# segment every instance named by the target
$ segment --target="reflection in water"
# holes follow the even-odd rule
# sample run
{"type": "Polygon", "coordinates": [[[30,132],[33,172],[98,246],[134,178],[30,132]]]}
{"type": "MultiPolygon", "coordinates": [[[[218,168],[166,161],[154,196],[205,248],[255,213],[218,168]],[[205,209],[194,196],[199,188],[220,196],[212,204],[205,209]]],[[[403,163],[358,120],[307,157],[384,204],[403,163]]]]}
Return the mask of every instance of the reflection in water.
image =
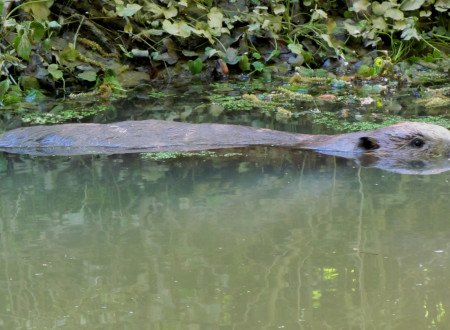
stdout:
{"type": "Polygon", "coordinates": [[[431,176],[410,176],[351,166],[349,161],[306,152],[271,149],[251,149],[244,152],[248,156],[218,157],[190,157],[161,161],[152,161],[139,155],[60,158],[45,158],[7,155],[1,156],[0,189],[0,237],[1,241],[0,276],[0,326],[6,328],[65,328],[152,329],[372,329],[419,329],[448,326],[449,292],[449,172],[431,176]]]}

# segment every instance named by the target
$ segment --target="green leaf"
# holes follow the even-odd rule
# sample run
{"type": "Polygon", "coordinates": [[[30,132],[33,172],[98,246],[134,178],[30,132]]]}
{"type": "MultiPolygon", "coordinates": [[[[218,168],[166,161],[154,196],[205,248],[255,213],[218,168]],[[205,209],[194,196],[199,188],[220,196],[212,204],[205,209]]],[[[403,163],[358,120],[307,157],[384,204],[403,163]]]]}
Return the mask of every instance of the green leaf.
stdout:
{"type": "Polygon", "coordinates": [[[52,40],[50,38],[46,38],[48,39],[43,40],[42,44],[44,49],[48,52],[51,50],[52,44],[52,40]]]}
{"type": "Polygon", "coordinates": [[[252,67],[253,66],[255,70],[260,72],[264,70],[265,66],[264,64],[258,61],[256,61],[252,63],[252,67]]]}
{"type": "Polygon", "coordinates": [[[63,73],[62,71],[58,69],[58,65],[56,64],[52,64],[48,66],[48,73],[56,80],[58,80],[62,78],[63,77],[63,73]]]}
{"type": "Polygon", "coordinates": [[[344,23],[344,27],[348,32],[351,36],[359,36],[365,27],[367,23],[367,21],[366,20],[362,20],[357,23],[358,24],[352,24],[355,23],[351,20],[346,20],[344,23]]]}
{"type": "Polygon", "coordinates": [[[247,55],[242,55],[240,60],[239,63],[239,68],[243,71],[249,71],[251,68],[251,64],[250,66],[249,60],[247,55]]]}
{"type": "Polygon", "coordinates": [[[367,10],[367,7],[370,5],[369,1],[365,0],[360,0],[353,3],[353,7],[355,12],[358,13],[358,12],[367,10]]]}
{"type": "Polygon", "coordinates": [[[373,27],[381,31],[385,31],[389,28],[388,27],[386,23],[384,18],[380,16],[372,20],[373,27]]]}
{"type": "Polygon", "coordinates": [[[366,77],[373,76],[375,72],[375,69],[366,65],[361,65],[359,69],[358,70],[358,74],[363,75],[361,76],[366,77]]]}
{"type": "Polygon", "coordinates": [[[97,77],[97,73],[93,71],[86,71],[79,74],[78,73],[78,77],[84,80],[92,82],[96,81],[97,77]]]}
{"type": "Polygon", "coordinates": [[[304,58],[304,60],[306,63],[309,62],[312,58],[313,57],[311,52],[305,52],[302,54],[304,58]]]}
{"type": "Polygon", "coordinates": [[[416,38],[414,39],[419,40],[423,39],[421,37],[415,28],[406,28],[408,29],[404,29],[401,35],[401,38],[405,40],[409,40],[412,38],[416,38]]]}
{"type": "Polygon", "coordinates": [[[252,55],[253,58],[257,59],[261,59],[261,54],[256,52],[255,51],[252,55]]]}
{"type": "Polygon", "coordinates": [[[127,6],[126,7],[122,5],[117,5],[116,10],[118,16],[124,17],[128,17],[132,16],[143,7],[137,4],[127,4],[127,6]]]}
{"type": "Polygon", "coordinates": [[[409,56],[409,61],[411,61],[413,63],[417,62],[421,60],[421,58],[417,56],[411,56],[410,58],[409,56]]]}
{"type": "Polygon", "coordinates": [[[226,50],[226,52],[223,59],[227,64],[229,64],[233,65],[239,62],[240,58],[241,57],[236,54],[238,54],[238,50],[234,48],[230,47],[226,50]]]}
{"type": "Polygon", "coordinates": [[[58,22],[54,21],[50,21],[49,23],[48,21],[48,26],[49,28],[60,29],[62,27],[58,22]]]}
{"type": "Polygon", "coordinates": [[[276,15],[284,13],[286,9],[284,5],[283,4],[279,4],[275,6],[273,10],[274,14],[276,15]]]}
{"type": "Polygon", "coordinates": [[[197,74],[201,72],[202,70],[202,65],[203,67],[202,60],[199,58],[197,58],[197,59],[193,61],[194,60],[189,60],[188,62],[188,66],[192,74],[197,74]]]}
{"type": "Polygon", "coordinates": [[[3,22],[3,27],[6,28],[16,27],[17,23],[15,19],[8,19],[3,22]]]}
{"type": "Polygon", "coordinates": [[[30,26],[33,32],[32,31],[32,36],[35,42],[40,42],[45,35],[46,31],[44,26],[40,23],[35,21],[33,21],[30,26]]]}
{"type": "Polygon", "coordinates": [[[19,36],[14,39],[14,43],[16,46],[16,50],[19,56],[24,59],[28,61],[29,60],[29,56],[31,52],[31,44],[26,33],[21,36],[19,36]]]}
{"type": "Polygon", "coordinates": [[[220,54],[221,52],[215,49],[210,47],[206,47],[205,50],[205,55],[208,55],[206,56],[211,57],[217,54],[221,55],[220,54]]]}
{"type": "Polygon", "coordinates": [[[185,38],[189,37],[192,31],[185,21],[181,21],[175,22],[173,23],[166,19],[166,20],[163,21],[163,29],[168,33],[172,35],[179,36],[185,38]]]}
{"type": "Polygon", "coordinates": [[[321,18],[326,19],[328,18],[328,16],[326,12],[320,9],[315,9],[314,11],[313,9],[313,14],[311,16],[311,20],[313,21],[321,18]]]}
{"type": "Polygon", "coordinates": [[[425,0],[408,0],[404,2],[403,2],[400,8],[401,10],[406,11],[410,11],[419,9],[423,4],[424,4],[425,0]]]}
{"type": "Polygon", "coordinates": [[[402,20],[404,17],[404,15],[402,11],[398,9],[392,8],[391,8],[387,10],[386,11],[384,14],[385,17],[391,18],[395,20],[402,20]]]}
{"type": "Polygon", "coordinates": [[[164,16],[167,19],[172,18],[177,16],[178,12],[177,8],[174,6],[172,6],[167,9],[162,9],[164,16]]]}
{"type": "Polygon", "coordinates": [[[372,4],[372,10],[374,13],[375,14],[380,16],[384,15],[387,10],[396,6],[399,6],[395,3],[393,3],[388,1],[384,1],[380,4],[378,1],[374,1],[372,4]]]}
{"type": "Polygon", "coordinates": [[[31,76],[24,75],[20,77],[19,81],[21,86],[24,91],[34,90],[38,90],[40,87],[38,80],[35,77],[31,76]]]}
{"type": "Polygon", "coordinates": [[[221,28],[222,26],[223,21],[224,17],[222,12],[223,11],[216,7],[213,7],[208,14],[208,24],[211,29],[221,28]]]}
{"type": "Polygon", "coordinates": [[[297,44],[291,43],[292,44],[288,44],[288,46],[287,46],[291,52],[298,55],[302,54],[303,50],[303,46],[301,44],[297,44]]]}
{"type": "Polygon", "coordinates": [[[448,0],[437,0],[434,5],[436,10],[440,12],[446,12],[449,8],[450,10],[450,4],[448,0]]]}
{"type": "Polygon", "coordinates": [[[266,60],[267,61],[268,61],[274,57],[278,57],[280,55],[280,51],[278,50],[273,50],[269,56],[266,60]]]}
{"type": "Polygon", "coordinates": [[[9,79],[6,79],[0,82],[0,99],[2,98],[5,93],[9,90],[10,83],[9,79]]]}
{"type": "Polygon", "coordinates": [[[80,52],[72,47],[68,46],[63,51],[63,56],[66,60],[71,61],[75,61],[78,57],[80,52]]]}

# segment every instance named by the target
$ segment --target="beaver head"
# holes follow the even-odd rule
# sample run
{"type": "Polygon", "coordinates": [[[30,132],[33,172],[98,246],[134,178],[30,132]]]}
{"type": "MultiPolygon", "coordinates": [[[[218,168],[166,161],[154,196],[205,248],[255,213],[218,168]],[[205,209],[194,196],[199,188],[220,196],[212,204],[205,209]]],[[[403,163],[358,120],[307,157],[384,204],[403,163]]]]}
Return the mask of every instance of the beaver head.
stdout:
{"type": "Polygon", "coordinates": [[[343,134],[338,135],[318,136],[311,138],[304,146],[304,148],[316,150],[323,153],[348,158],[357,158],[388,159],[398,162],[406,162],[420,160],[429,160],[446,158],[450,157],[450,131],[444,127],[432,124],[413,122],[400,122],[394,125],[373,130],[343,134]]]}
{"type": "Polygon", "coordinates": [[[355,133],[359,135],[357,148],[364,152],[380,156],[391,155],[397,158],[412,159],[425,159],[435,157],[450,157],[450,131],[444,127],[432,124],[413,122],[400,122],[391,126],[365,132],[355,133]]]}

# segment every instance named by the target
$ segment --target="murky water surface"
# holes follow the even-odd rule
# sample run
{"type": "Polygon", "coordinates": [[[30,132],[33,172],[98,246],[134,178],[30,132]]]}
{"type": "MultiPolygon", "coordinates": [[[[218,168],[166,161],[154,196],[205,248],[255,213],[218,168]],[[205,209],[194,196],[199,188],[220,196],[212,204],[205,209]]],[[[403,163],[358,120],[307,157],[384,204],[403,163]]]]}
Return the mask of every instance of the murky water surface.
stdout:
{"type": "Polygon", "coordinates": [[[252,149],[240,151],[245,155],[213,157],[189,157],[159,161],[147,159],[140,155],[45,158],[6,155],[0,177],[0,283],[0,327],[7,329],[87,328],[92,329],[421,329],[432,327],[443,329],[449,326],[448,311],[450,302],[449,213],[450,176],[448,172],[430,176],[410,176],[386,172],[378,169],[356,167],[349,161],[298,151],[252,149]]]}
{"type": "MultiPolygon", "coordinates": [[[[404,175],[373,168],[360,168],[352,161],[305,152],[279,149],[254,148],[215,155],[208,154],[159,160],[143,155],[60,157],[35,157],[0,154],[0,328],[9,329],[383,329],[450,329],[450,172],[433,175],[404,175]]],[[[190,85],[179,96],[150,97],[144,93],[132,99],[116,100],[115,111],[102,112],[93,120],[99,122],[152,118],[198,122],[236,123],[290,131],[323,133],[302,117],[290,120],[241,109],[237,112],[220,103],[205,101],[201,87],[190,85]]],[[[16,127],[17,121],[4,121],[1,129],[16,127]]],[[[389,103],[408,111],[401,99],[389,103]]],[[[230,97],[242,93],[232,89],[221,92],[230,97]]],[[[330,104],[329,111],[338,111],[343,106],[330,104]]],[[[309,106],[327,109],[325,104],[314,104],[309,106]]],[[[310,109],[299,104],[299,111],[310,109]]]]}

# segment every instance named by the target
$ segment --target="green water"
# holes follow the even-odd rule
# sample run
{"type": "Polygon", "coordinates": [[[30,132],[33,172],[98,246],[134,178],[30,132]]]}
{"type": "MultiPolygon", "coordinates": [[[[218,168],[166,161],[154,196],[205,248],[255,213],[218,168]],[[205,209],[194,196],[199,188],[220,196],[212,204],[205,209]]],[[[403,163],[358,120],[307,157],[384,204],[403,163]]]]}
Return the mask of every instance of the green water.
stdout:
{"type": "Polygon", "coordinates": [[[450,242],[450,172],[427,176],[402,175],[371,168],[359,168],[350,161],[303,152],[261,149],[245,151],[242,156],[220,157],[190,157],[157,161],[137,155],[117,156],[54,157],[46,158],[5,155],[1,156],[0,190],[0,328],[9,329],[365,329],[448,329],[450,325],[450,242]]]}

